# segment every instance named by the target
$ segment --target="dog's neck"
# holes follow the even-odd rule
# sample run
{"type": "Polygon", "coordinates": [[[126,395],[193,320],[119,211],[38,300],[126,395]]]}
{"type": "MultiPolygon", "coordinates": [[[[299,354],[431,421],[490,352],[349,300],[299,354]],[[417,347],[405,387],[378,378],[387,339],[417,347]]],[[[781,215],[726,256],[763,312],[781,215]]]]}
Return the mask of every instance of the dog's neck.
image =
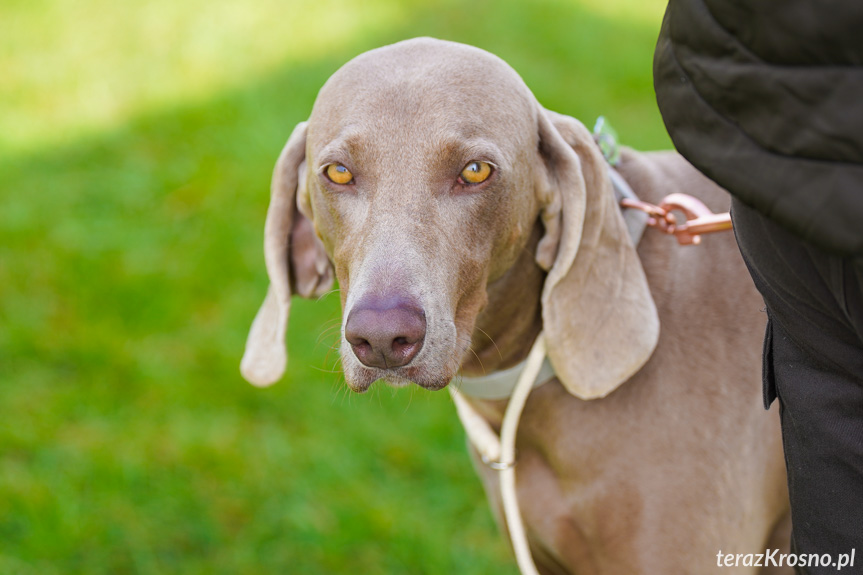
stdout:
{"type": "Polygon", "coordinates": [[[462,360],[461,374],[468,376],[480,376],[511,367],[524,360],[542,327],[540,297],[546,273],[535,262],[534,253],[544,230],[538,219],[528,241],[515,264],[501,277],[487,287],[488,303],[478,316],[472,336],[471,349],[462,360]]]}

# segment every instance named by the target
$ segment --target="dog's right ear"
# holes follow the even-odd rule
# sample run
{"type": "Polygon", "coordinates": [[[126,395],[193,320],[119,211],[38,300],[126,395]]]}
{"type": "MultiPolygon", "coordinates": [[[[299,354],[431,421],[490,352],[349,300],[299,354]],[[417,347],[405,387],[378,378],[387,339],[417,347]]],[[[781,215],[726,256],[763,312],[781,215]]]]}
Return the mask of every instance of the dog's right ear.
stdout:
{"type": "Polygon", "coordinates": [[[314,226],[297,208],[297,188],[305,185],[305,154],[307,122],[297,125],[282,151],[274,169],[271,187],[271,198],[266,219],[264,239],[265,261],[270,283],[266,297],[252,324],[240,368],[243,377],[255,386],[271,385],[283,375],[287,362],[285,338],[292,292],[307,297],[319,296],[329,290],[333,282],[333,272],[322,243],[315,233],[314,226]]]}

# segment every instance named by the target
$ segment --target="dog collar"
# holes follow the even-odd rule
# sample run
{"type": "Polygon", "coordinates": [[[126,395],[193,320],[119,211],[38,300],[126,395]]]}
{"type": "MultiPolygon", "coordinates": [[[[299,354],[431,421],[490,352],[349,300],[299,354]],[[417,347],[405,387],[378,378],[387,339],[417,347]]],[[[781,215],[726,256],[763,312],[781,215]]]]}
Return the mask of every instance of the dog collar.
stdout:
{"type": "MultiPolygon", "coordinates": [[[[495,400],[506,399],[510,397],[526,365],[526,360],[510,368],[479,377],[470,377],[462,376],[455,380],[454,384],[459,392],[474,398],[495,400]]],[[[547,356],[543,360],[539,374],[533,382],[533,388],[539,387],[555,376],[554,370],[547,356]]]]}

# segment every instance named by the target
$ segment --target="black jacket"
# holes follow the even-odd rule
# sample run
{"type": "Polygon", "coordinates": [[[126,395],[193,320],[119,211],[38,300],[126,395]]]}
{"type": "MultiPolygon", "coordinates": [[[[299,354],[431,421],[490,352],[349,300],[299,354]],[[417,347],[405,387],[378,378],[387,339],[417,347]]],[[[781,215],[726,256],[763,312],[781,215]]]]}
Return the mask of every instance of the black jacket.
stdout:
{"type": "Polygon", "coordinates": [[[676,148],[697,168],[746,203],[804,239],[828,251],[855,256],[863,256],[863,0],[669,0],[654,58],[654,80],[659,108],[676,148]]]}

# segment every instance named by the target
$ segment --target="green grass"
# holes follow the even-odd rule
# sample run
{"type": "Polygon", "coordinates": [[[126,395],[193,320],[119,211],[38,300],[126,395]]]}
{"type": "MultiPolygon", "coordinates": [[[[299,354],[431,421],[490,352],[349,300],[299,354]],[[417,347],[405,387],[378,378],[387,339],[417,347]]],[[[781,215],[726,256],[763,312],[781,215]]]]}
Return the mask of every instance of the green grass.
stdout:
{"type": "Polygon", "coordinates": [[[289,375],[272,389],[254,389],[239,378],[238,365],[248,327],[266,288],[261,238],[272,163],[294,124],[308,116],[318,88],[339,65],[363,50],[413,36],[428,35],[466,42],[491,50],[513,64],[546,107],[592,122],[599,113],[608,116],[625,142],[644,149],[669,146],[652,96],[651,59],[663,5],[632,0],[571,2],[421,3],[323,1],[317,3],[213,0],[108,2],[103,0],[9,0],[0,5],[0,461],[0,574],[248,573],[357,574],[429,573],[515,574],[517,570],[495,526],[464,449],[464,438],[446,393],[376,388],[365,396],[350,395],[335,372],[332,327],[339,317],[338,298],[295,302],[289,331],[289,375]]]}

